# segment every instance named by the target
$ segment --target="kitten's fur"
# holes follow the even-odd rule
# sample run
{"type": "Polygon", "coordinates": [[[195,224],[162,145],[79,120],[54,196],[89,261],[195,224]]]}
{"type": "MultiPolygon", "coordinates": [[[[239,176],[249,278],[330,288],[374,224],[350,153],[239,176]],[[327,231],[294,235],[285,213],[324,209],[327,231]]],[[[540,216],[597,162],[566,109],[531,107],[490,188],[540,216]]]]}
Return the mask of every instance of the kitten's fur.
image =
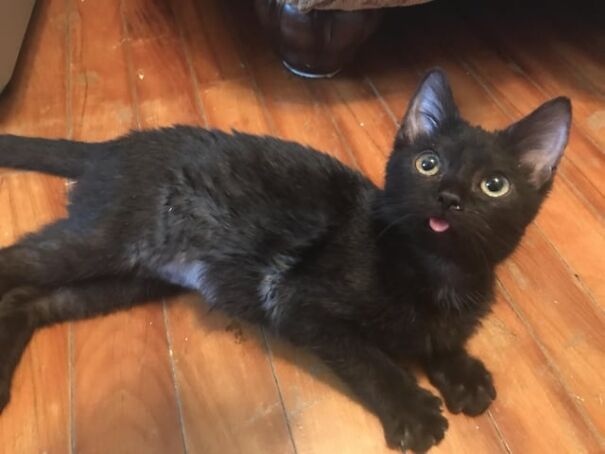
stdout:
{"type": "Polygon", "coordinates": [[[444,74],[437,69],[426,75],[405,116],[388,163],[385,190],[381,190],[361,175],[326,155],[293,143],[268,138],[183,127],[133,133],[109,142],[90,144],[68,141],[0,136],[0,166],[42,171],[78,180],[70,196],[69,216],[0,251],[0,409],[7,403],[12,373],[35,327],[60,321],[88,317],[192,289],[202,293],[210,305],[266,327],[279,336],[313,351],[335,371],[362,403],[382,420],[388,445],[422,451],[441,441],[447,426],[438,398],[418,386],[411,372],[400,365],[403,359],[421,364],[452,412],[474,415],[484,412],[496,395],[490,374],[480,361],[466,354],[464,344],[491,306],[494,266],[513,251],[551,186],[554,170],[566,146],[571,118],[570,102],[564,98],[553,99],[524,119],[502,131],[491,133],[465,123],[460,117],[444,74]],[[496,172],[511,180],[511,192],[500,198],[489,197],[479,190],[481,179],[496,172]],[[417,155],[432,149],[441,160],[441,170],[434,176],[421,175],[414,164],[417,155]],[[450,229],[440,234],[428,227],[431,216],[448,220],[450,229]]]}

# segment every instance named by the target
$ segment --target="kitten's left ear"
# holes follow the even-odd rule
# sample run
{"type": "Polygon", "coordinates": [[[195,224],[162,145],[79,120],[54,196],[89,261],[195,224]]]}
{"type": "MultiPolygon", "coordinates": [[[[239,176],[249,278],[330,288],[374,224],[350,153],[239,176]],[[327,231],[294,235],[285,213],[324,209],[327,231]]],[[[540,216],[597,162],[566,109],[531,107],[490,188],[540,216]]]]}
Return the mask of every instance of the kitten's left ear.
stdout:
{"type": "Polygon", "coordinates": [[[449,120],[457,118],[459,114],[445,73],[439,69],[433,69],[426,74],[409,105],[402,124],[397,134],[397,139],[407,144],[411,143],[421,136],[429,136],[433,134],[449,120]]]}
{"type": "Polygon", "coordinates": [[[559,97],[545,103],[523,119],[512,125],[503,131],[504,136],[523,166],[527,167],[530,171],[530,182],[539,189],[550,180],[562,156],[568,141],[571,122],[571,101],[565,97],[559,97]]]}

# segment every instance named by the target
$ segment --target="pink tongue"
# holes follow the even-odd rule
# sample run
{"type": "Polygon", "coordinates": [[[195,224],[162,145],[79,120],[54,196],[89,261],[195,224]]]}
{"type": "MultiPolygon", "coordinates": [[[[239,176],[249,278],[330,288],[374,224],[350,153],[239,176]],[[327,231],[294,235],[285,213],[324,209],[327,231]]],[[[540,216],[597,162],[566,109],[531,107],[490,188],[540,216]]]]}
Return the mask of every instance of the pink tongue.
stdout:
{"type": "Polygon", "coordinates": [[[450,226],[448,222],[445,220],[438,218],[431,217],[430,219],[429,217],[429,224],[431,229],[436,232],[444,232],[449,229],[450,226]]]}

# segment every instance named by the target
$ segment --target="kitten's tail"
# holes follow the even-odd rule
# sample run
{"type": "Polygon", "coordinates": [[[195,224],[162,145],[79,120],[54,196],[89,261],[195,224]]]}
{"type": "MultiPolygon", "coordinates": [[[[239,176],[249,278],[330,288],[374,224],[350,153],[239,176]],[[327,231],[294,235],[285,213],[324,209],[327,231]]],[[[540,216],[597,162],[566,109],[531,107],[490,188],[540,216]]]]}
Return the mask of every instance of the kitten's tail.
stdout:
{"type": "Polygon", "coordinates": [[[69,178],[77,178],[84,172],[90,152],[94,145],[86,143],[66,140],[23,137],[11,135],[0,135],[0,167],[6,167],[41,172],[69,178]]]}

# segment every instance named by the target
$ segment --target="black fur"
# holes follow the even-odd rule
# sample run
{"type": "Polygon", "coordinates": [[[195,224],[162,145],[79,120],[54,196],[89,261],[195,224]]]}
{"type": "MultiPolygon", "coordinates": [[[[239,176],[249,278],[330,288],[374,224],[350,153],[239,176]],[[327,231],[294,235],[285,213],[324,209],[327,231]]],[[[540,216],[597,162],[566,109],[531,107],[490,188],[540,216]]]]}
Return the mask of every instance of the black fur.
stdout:
{"type": "Polygon", "coordinates": [[[203,293],[209,304],[235,316],[260,324],[280,336],[317,354],[345,381],[359,400],[382,420],[388,445],[422,451],[441,441],[448,424],[441,412],[440,400],[418,386],[412,373],[400,365],[402,360],[419,363],[442,394],[449,410],[474,415],[484,412],[496,395],[490,374],[479,360],[470,357],[463,347],[491,306],[494,266],[513,251],[551,186],[553,171],[565,147],[571,117],[569,100],[559,97],[507,130],[490,134],[461,120],[444,74],[436,70],[427,75],[411,103],[389,159],[384,190],[325,154],[278,139],[182,127],[132,133],[112,141],[94,144],[0,136],[0,165],[47,172],[78,179],[70,197],[69,216],[0,251],[0,408],[8,402],[11,377],[22,352],[36,327],[64,320],[88,317],[192,289],[203,293]],[[482,178],[495,174],[507,176],[511,189],[505,196],[493,198],[480,191],[482,178]],[[435,176],[422,175],[415,164],[418,156],[430,149],[437,156],[441,167],[435,176]],[[431,217],[451,227],[440,234],[428,226],[431,217]]]}

